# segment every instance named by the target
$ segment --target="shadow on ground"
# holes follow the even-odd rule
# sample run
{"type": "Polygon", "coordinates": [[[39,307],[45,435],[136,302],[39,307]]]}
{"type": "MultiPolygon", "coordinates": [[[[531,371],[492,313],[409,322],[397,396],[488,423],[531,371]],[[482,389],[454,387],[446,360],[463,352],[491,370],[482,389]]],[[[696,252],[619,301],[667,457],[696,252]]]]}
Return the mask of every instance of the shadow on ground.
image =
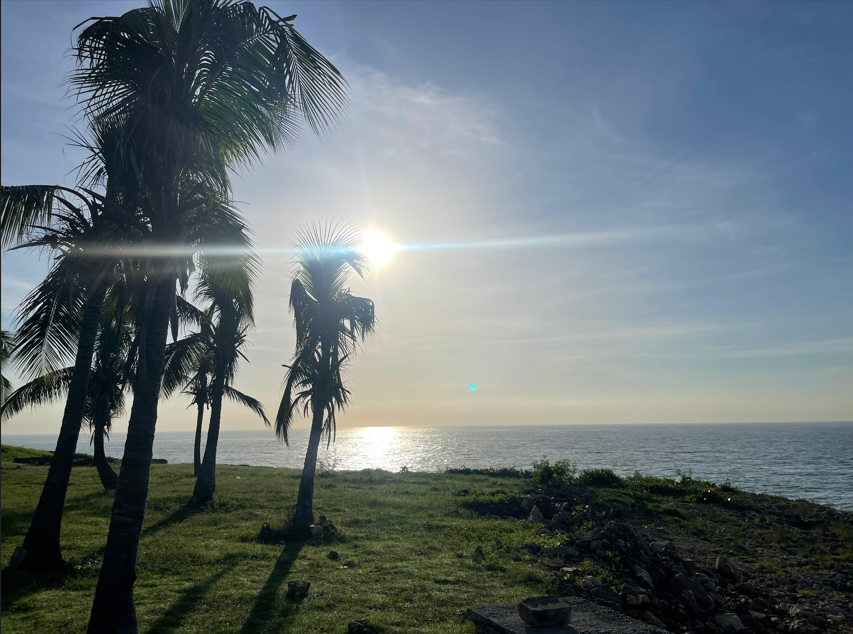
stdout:
{"type": "Polygon", "coordinates": [[[203,510],[203,505],[199,505],[190,501],[188,501],[173,513],[150,526],[144,529],[141,534],[140,539],[148,537],[174,524],[182,522],[191,516],[203,510]]]}
{"type": "Polygon", "coordinates": [[[225,565],[222,569],[206,579],[182,591],[179,598],[169,607],[167,611],[156,620],[149,628],[147,634],[165,634],[179,631],[184,621],[197,605],[217,582],[234,569],[241,559],[235,556],[226,559],[225,565]]]}
{"type": "Polygon", "coordinates": [[[287,544],[282,552],[286,557],[279,557],[271,573],[260,592],[252,608],[251,612],[242,629],[240,634],[253,634],[262,630],[272,619],[278,593],[289,573],[307,539],[304,538],[287,544]]]}

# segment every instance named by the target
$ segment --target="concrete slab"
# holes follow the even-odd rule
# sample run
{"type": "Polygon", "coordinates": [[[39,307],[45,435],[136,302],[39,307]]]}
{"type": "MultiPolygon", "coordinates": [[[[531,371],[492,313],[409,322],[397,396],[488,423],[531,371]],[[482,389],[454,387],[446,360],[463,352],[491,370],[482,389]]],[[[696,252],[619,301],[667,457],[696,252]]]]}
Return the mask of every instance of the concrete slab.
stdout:
{"type": "Polygon", "coordinates": [[[468,619],[472,620],[481,634],[667,634],[664,630],[657,628],[581,598],[569,597],[565,600],[572,604],[572,613],[569,625],[560,627],[542,628],[534,628],[525,624],[518,615],[517,604],[507,605],[485,605],[469,608],[466,615],[468,619]]]}

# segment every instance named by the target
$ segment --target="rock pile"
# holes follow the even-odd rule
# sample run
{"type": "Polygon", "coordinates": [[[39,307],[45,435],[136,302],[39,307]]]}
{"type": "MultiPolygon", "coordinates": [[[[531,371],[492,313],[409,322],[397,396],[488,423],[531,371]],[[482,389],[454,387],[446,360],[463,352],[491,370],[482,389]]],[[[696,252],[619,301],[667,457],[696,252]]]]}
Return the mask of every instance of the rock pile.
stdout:
{"type": "MultiPolygon", "coordinates": [[[[541,558],[562,562],[555,572],[554,589],[559,595],[583,597],[650,624],[676,632],[691,632],[697,634],[818,634],[833,632],[853,632],[853,609],[849,603],[827,600],[834,594],[806,593],[800,596],[789,593],[786,578],[764,577],[723,554],[701,566],[692,555],[686,557],[672,541],[658,537],[642,526],[641,519],[614,508],[599,512],[585,506],[582,491],[557,497],[538,496],[524,500],[514,515],[522,515],[548,532],[562,536],[563,545],[558,548],[537,548],[535,544],[530,545],[541,558]],[[607,571],[607,574],[591,575],[589,571],[607,571]],[[824,609],[808,605],[810,601],[824,609]]],[[[832,587],[846,592],[851,589],[853,564],[833,564],[829,583],[832,587]]]]}

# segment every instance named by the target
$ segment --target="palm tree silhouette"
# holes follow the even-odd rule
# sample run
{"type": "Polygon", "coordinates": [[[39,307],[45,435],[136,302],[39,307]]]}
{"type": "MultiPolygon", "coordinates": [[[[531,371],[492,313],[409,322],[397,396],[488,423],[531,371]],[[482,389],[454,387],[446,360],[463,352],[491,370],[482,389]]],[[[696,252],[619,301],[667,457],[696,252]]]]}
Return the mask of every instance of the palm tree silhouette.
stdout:
{"type": "Polygon", "coordinates": [[[284,394],[275,420],[275,429],[278,436],[287,443],[289,431],[295,414],[302,408],[303,414],[311,413],[311,429],[292,528],[296,533],[306,531],[313,522],[313,494],[318,448],[324,433],[328,444],[335,435],[336,413],[348,404],[350,392],[344,385],[343,372],[359,344],[374,330],[376,322],[373,302],[369,299],[354,296],[346,286],[349,273],[354,270],[362,278],[369,270],[367,259],[357,250],[360,238],[351,227],[327,224],[309,226],[298,233],[298,264],[291,287],[290,304],[296,329],[296,351],[291,365],[287,365],[284,394]]]}
{"type": "Polygon", "coordinates": [[[197,420],[194,453],[195,471],[198,478],[193,496],[200,501],[210,500],[215,490],[215,465],[221,419],[223,397],[227,397],[255,412],[269,426],[269,421],[260,402],[233,387],[239,359],[247,360],[242,350],[247,346],[247,333],[253,325],[251,282],[248,278],[237,286],[233,287],[233,274],[227,277],[228,285],[223,285],[224,280],[218,268],[229,264],[219,258],[208,258],[203,265],[195,295],[196,301],[208,303],[204,311],[187,304],[182,310],[199,330],[167,347],[167,359],[163,382],[164,390],[168,393],[183,385],[183,393],[192,396],[191,404],[197,407],[197,420]],[[200,445],[204,406],[210,407],[211,415],[203,463],[201,459],[200,445]]]}
{"type": "Polygon", "coordinates": [[[151,272],[147,290],[146,312],[140,316],[139,368],[121,474],[117,486],[110,529],[88,628],[89,632],[135,631],[137,625],[133,596],[137,551],[144,515],[160,385],[163,374],[167,332],[172,314],[173,338],[177,330],[175,282],[192,269],[193,243],[188,241],[186,215],[195,208],[186,201],[202,191],[223,199],[229,194],[228,168],[252,163],[266,149],[274,149],[294,139],[301,119],[316,132],[329,128],[346,100],[346,88],[339,71],[303,39],[291,23],[295,16],[282,18],[269,9],[247,1],[201,0],[164,0],[119,16],[93,19],[79,34],[74,52],[78,65],[69,82],[87,116],[94,120],[125,119],[128,129],[122,154],[133,162],[151,209],[152,245],[166,249],[147,258],[151,272]]]}
{"type": "MultiPolygon", "coordinates": [[[[84,417],[92,433],[92,443],[94,447],[93,464],[97,469],[103,486],[108,490],[115,489],[117,478],[105,455],[104,440],[109,434],[113,417],[123,414],[125,390],[127,383],[132,331],[128,312],[123,298],[113,291],[106,301],[107,308],[103,313],[88,386],[84,417]]],[[[2,414],[5,420],[28,407],[36,408],[66,397],[73,379],[74,366],[49,371],[23,385],[8,396],[2,407],[2,414]]]]}

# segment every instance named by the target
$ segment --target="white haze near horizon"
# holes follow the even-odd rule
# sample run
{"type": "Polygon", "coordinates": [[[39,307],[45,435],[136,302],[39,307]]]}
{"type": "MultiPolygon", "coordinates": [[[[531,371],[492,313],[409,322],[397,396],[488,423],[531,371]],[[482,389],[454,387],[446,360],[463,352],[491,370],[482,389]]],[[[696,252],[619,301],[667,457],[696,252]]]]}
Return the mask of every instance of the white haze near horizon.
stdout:
{"type": "MultiPolygon", "coordinates": [[[[491,77],[484,62],[465,56],[456,68],[414,59],[418,43],[411,24],[425,5],[395,6],[382,18],[376,5],[365,4],[362,22],[350,5],[296,5],[302,32],[339,65],[350,85],[353,102],[338,128],[319,140],[306,133],[294,148],[234,177],[235,190],[264,258],[265,272],[257,288],[256,332],[235,386],[263,401],[271,418],[278,405],[282,375],[295,345],[288,301],[290,261],[274,251],[291,246],[296,228],[312,220],[343,220],[365,230],[382,231],[399,245],[470,245],[466,248],[403,250],[367,281],[353,280],[353,291],[375,299],[379,325],[348,372],[353,404],[337,421],[340,426],[811,421],[853,419],[853,341],[849,222],[838,211],[850,203],[850,187],[834,182],[831,199],[816,199],[816,211],[804,214],[784,201],[811,191],[783,192],[797,170],[828,170],[835,157],[820,134],[803,143],[809,129],[839,120],[821,101],[839,96],[817,92],[811,109],[791,111],[792,130],[781,127],[766,134],[787,135],[788,149],[753,148],[747,135],[725,147],[703,138],[675,150],[666,133],[642,121],[665,97],[676,104],[695,79],[687,65],[712,79],[719,73],[704,56],[662,67],[656,64],[664,53],[647,41],[638,62],[605,84],[596,80],[620,66],[618,43],[605,38],[594,56],[567,43],[561,54],[577,63],[556,86],[541,87],[555,78],[510,66],[510,78],[532,94],[524,100],[491,77]],[[344,32],[343,24],[375,35],[365,43],[344,32]],[[622,106],[619,90],[634,97],[622,106]]],[[[62,152],[62,132],[74,113],[58,85],[71,62],[61,61],[72,25],[104,11],[102,3],[50,3],[48,32],[34,41],[33,31],[44,28],[41,9],[3,3],[2,183],[69,182],[74,155],[62,152]]],[[[46,261],[31,255],[3,254],[2,327],[8,328],[12,309],[45,271],[46,261]]],[[[56,433],[61,406],[21,414],[3,425],[3,434],[56,433]]],[[[196,418],[179,396],[161,405],[158,431],[190,430],[196,418]]],[[[252,413],[226,404],[222,427],[245,430],[263,425],[252,413]]],[[[618,19],[585,14],[579,18],[619,33],[618,19]]],[[[441,5],[463,23],[477,6],[441,5]]],[[[821,61],[819,45],[803,40],[798,53],[821,61]]],[[[498,35],[484,30],[471,36],[490,51],[498,35]]],[[[534,35],[547,27],[528,18],[532,46],[545,46],[534,35]]],[[[775,55],[782,42],[767,41],[765,55],[775,55]]],[[[446,48],[472,43],[446,38],[446,48]]],[[[117,431],[126,430],[126,417],[115,423],[117,431]]]]}

